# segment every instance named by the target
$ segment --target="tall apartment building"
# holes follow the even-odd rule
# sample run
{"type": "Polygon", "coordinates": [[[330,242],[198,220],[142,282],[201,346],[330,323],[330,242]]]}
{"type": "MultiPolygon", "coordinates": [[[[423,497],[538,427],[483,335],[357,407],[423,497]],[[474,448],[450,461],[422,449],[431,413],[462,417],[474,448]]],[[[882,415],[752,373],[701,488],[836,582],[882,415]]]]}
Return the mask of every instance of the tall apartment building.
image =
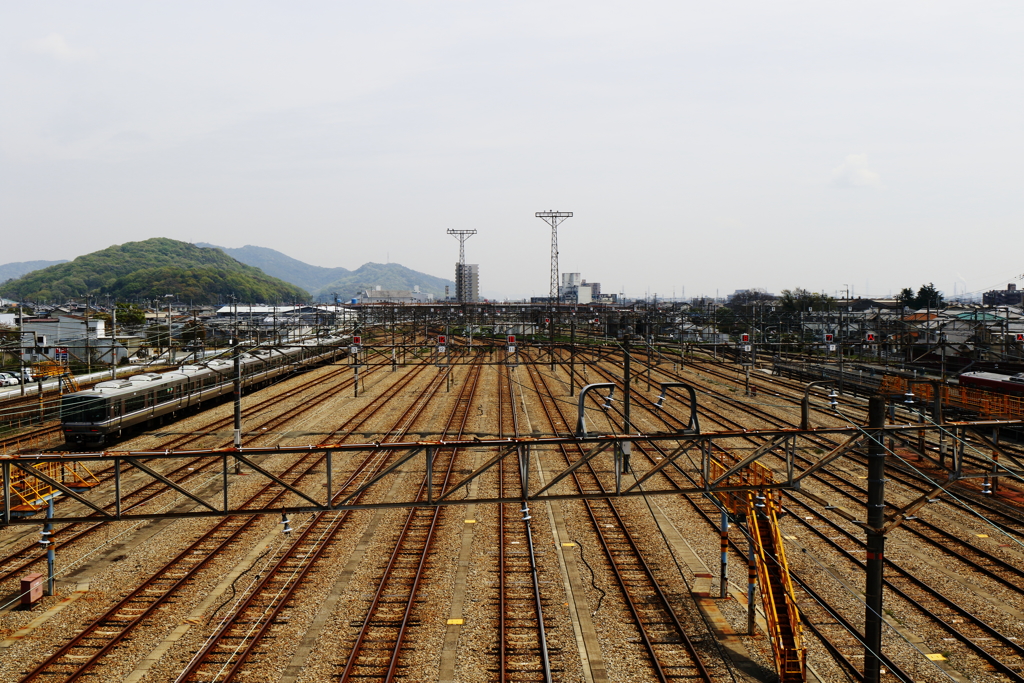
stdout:
{"type": "Polygon", "coordinates": [[[460,302],[474,302],[479,301],[479,264],[461,264],[457,263],[455,280],[456,284],[456,300],[460,302]]]}

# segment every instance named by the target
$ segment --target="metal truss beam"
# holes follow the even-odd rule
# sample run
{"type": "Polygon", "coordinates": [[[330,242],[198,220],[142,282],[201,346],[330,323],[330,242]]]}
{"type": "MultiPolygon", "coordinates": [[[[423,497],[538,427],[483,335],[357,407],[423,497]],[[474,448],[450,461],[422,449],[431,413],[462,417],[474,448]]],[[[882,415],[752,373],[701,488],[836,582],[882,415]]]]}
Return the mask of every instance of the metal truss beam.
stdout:
{"type": "MultiPolygon", "coordinates": [[[[52,518],[52,523],[191,518],[277,513],[499,503],[512,503],[664,495],[694,495],[770,489],[798,490],[802,479],[865,443],[862,427],[766,430],[732,430],[700,434],[682,432],[574,437],[468,439],[385,443],[343,443],[265,448],[230,448],[182,451],[144,451],[0,456],[4,477],[2,494],[4,502],[12,499],[11,474],[36,478],[86,507],[85,511],[52,518]],[[355,502],[362,492],[388,490],[398,472],[421,472],[430,483],[439,451],[459,450],[457,457],[475,457],[480,464],[464,478],[435,493],[429,484],[420,497],[376,502],[355,502]],[[192,510],[170,513],[122,512],[121,497],[130,495],[124,480],[123,463],[131,465],[132,487],[146,479],[159,481],[195,505],[192,510]],[[255,478],[263,478],[287,492],[283,501],[271,507],[232,510],[228,504],[230,486],[229,461],[234,456],[255,478]],[[112,462],[107,486],[94,489],[88,498],[34,468],[44,462],[100,464],[112,462]],[[206,457],[219,461],[221,488],[209,494],[209,480],[193,485],[172,482],[158,471],[160,460],[206,457]],[[468,484],[493,470],[509,457],[516,457],[521,479],[521,491],[510,497],[470,496],[468,484]],[[732,476],[769,456],[783,460],[786,474],[774,483],[745,485],[732,476]],[[370,480],[336,486],[331,470],[353,466],[371,452],[388,464],[370,480]],[[647,467],[633,463],[634,472],[626,482],[618,459],[625,443],[648,445],[663,458],[647,467]],[[299,484],[279,474],[296,460],[312,453],[326,456],[327,464],[318,477],[308,477],[299,484]],[[555,471],[547,466],[544,485],[529,478],[530,461],[548,453],[561,459],[564,445],[580,446],[580,453],[555,471]],[[584,465],[593,465],[603,488],[565,494],[558,485],[584,465]],[[845,437],[842,444],[822,457],[813,456],[820,444],[807,438],[824,434],[845,437]],[[695,484],[681,487],[668,480],[655,483],[654,478],[671,466],[695,484]],[[812,464],[796,472],[795,451],[813,460],[812,464]],[[713,460],[720,469],[724,462],[731,463],[725,475],[710,476],[713,460]],[[114,495],[114,514],[96,502],[114,495]],[[426,452],[421,469],[417,463],[420,452],[426,452]],[[463,489],[467,495],[457,499],[452,495],[463,489]]],[[[961,431],[1024,425],[1024,421],[949,422],[941,427],[921,424],[889,425],[879,431],[900,440],[922,431],[957,428],[961,431]]],[[[1024,477],[1024,467],[1005,456],[999,467],[964,471],[962,459],[949,474],[949,481],[1003,475],[1024,477]]],[[[9,507],[3,507],[0,524],[42,524],[48,520],[8,513],[9,507]]],[[[914,509],[901,511],[904,516],[914,509]]]]}

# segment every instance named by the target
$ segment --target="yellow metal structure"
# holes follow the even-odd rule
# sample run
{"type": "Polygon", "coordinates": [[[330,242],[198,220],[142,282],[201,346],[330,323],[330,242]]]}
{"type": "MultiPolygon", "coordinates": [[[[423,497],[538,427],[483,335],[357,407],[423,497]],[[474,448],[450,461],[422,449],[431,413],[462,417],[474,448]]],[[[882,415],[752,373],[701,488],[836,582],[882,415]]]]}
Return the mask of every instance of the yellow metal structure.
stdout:
{"type": "MultiPolygon", "coordinates": [[[[11,514],[30,515],[46,508],[50,498],[61,494],[60,490],[45,481],[22,470],[11,468],[11,514]]],[[[99,485],[99,481],[87,467],[79,462],[60,463],[56,462],[43,462],[35,465],[32,469],[39,471],[43,475],[78,493],[88,490],[99,485]]]]}
{"type": "MultiPolygon", "coordinates": [[[[754,547],[755,561],[765,615],[779,680],[783,683],[806,681],[806,650],[802,643],[802,628],[777,517],[779,506],[771,488],[758,490],[715,494],[728,511],[734,515],[745,514],[754,547]]],[[[756,462],[729,477],[724,484],[728,486],[762,486],[773,483],[774,475],[771,470],[756,462]]],[[[719,460],[712,460],[711,479],[716,480],[731,466],[719,460]]]]}
{"type": "Polygon", "coordinates": [[[80,391],[80,388],[75,378],[67,365],[53,360],[48,360],[33,364],[32,369],[33,375],[37,377],[58,378],[64,393],[70,393],[80,391]]]}

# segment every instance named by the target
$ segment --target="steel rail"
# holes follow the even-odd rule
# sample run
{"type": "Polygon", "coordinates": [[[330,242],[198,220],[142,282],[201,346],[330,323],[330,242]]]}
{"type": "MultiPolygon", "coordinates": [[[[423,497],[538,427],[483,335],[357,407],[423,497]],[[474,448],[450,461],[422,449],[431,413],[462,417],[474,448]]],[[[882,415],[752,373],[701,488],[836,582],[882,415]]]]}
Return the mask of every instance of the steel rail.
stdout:
{"type": "MultiPolygon", "coordinates": [[[[1005,647],[1018,652],[1018,656],[1024,656],[1024,649],[1014,643],[995,633],[994,629],[983,622],[977,617],[968,614],[966,610],[957,606],[953,608],[960,611],[970,619],[976,622],[981,630],[997,641],[1002,641],[1005,647]]],[[[887,557],[886,564],[895,569],[905,578],[933,594],[936,600],[952,605],[956,604],[949,599],[932,589],[908,572],[899,567],[887,557]]],[[[886,585],[896,593],[923,612],[926,616],[942,624],[952,632],[956,633],[956,630],[922,605],[911,598],[905,592],[894,586],[887,580],[886,585]]],[[[863,566],[857,558],[853,558],[848,552],[804,519],[802,515],[791,515],[799,522],[811,530],[828,544],[838,549],[863,570],[863,566]]],[[[856,539],[844,529],[808,506],[804,502],[799,500],[791,492],[784,492],[792,501],[797,503],[813,514],[817,518],[823,520],[835,529],[861,545],[864,544],[856,539]]],[[[1005,672],[1011,670],[1006,665],[1002,664],[980,646],[966,637],[964,643],[998,670],[1005,672]]],[[[704,407],[705,411],[722,423],[727,424],[734,421],[716,412],[704,407]]],[[[715,527],[717,523],[701,509],[710,526],[715,527]]],[[[887,665],[895,672],[894,664],[890,661],[887,665]]],[[[806,582],[801,580],[801,585],[807,590],[806,582]]],[[[905,680],[912,680],[903,674],[905,680]]],[[[1008,673],[1011,677],[1019,675],[1008,673]]],[[[856,500],[856,496],[849,496],[856,500]]],[[[737,547],[737,552],[742,553],[737,547]]],[[[839,487],[833,487],[841,491],[839,487]]]]}
{"type": "MultiPolygon", "coordinates": [[[[498,635],[499,683],[508,683],[510,674],[515,674],[515,680],[521,681],[526,672],[521,668],[510,671],[508,656],[515,656],[520,661],[534,659],[528,652],[519,652],[509,635],[509,631],[514,628],[521,630],[528,627],[509,625],[511,607],[509,603],[507,575],[512,570],[509,566],[512,556],[511,542],[507,542],[506,535],[518,535],[513,531],[506,532],[507,527],[521,528],[526,540],[528,567],[536,626],[537,649],[540,661],[540,679],[548,683],[552,681],[551,665],[544,619],[544,614],[534,542],[530,522],[521,517],[527,514],[525,500],[518,520],[522,527],[515,526],[516,519],[506,519],[506,504],[498,504],[499,587],[498,591],[499,631],[498,635]]],[[[497,382],[498,394],[498,421],[500,434],[504,435],[508,432],[517,436],[519,432],[518,416],[515,406],[513,386],[510,371],[506,368],[501,371],[504,381],[497,382]]],[[[500,497],[505,497],[505,470],[509,465],[504,459],[498,466],[498,489],[500,497]]],[[[518,490],[522,491],[521,471],[518,490]]],[[[515,598],[520,602],[524,602],[524,598],[515,598]]]]}
{"type": "MultiPolygon", "coordinates": [[[[857,630],[841,613],[819,597],[797,573],[791,571],[792,578],[812,599],[813,604],[827,612],[862,649],[864,644],[861,636],[857,630]]],[[[852,672],[858,680],[863,680],[863,675],[842,653],[838,645],[810,620],[803,620],[803,624],[809,627],[823,645],[841,666],[852,672]]],[[[695,500],[689,496],[683,497],[704,520],[712,531],[717,533],[719,529],[720,508],[702,495],[695,500]]],[[[883,653],[882,660],[886,667],[900,679],[908,682],[913,680],[883,653]]],[[[677,473],[692,481],[689,474],[682,470],[670,471],[662,468],[658,473],[678,485],[672,476],[677,473]]],[[[746,551],[734,540],[730,537],[729,545],[743,562],[746,557],[746,551]]],[[[640,446],[636,451],[646,457],[652,466],[656,464],[654,458],[646,448],[640,446]]],[[[806,615],[806,611],[801,608],[801,613],[806,615]]]]}
{"type": "MultiPolygon", "coordinates": [[[[1011,640],[996,628],[912,574],[891,559],[885,558],[886,567],[896,572],[897,578],[890,575],[884,579],[885,586],[928,618],[938,623],[949,632],[959,636],[960,642],[973,651],[997,670],[1015,681],[1024,681],[1021,670],[1024,665],[1024,647],[1011,640]],[[970,636],[936,613],[893,582],[894,578],[907,581],[930,598],[955,613],[958,618],[968,621],[987,638],[992,639],[1018,659],[1016,664],[1007,664],[976,642],[977,636],[970,636]]],[[[803,515],[792,513],[795,520],[838,552],[854,566],[866,570],[863,562],[829,536],[803,519],[803,515]]],[[[849,542],[863,548],[864,542],[827,517],[816,515],[849,542]]],[[[794,500],[796,504],[813,513],[813,509],[802,502],[794,500]]]]}
{"type": "MultiPolygon", "coordinates": [[[[220,667],[211,680],[226,682],[235,678],[282,611],[286,608],[297,590],[350,519],[351,511],[346,510],[332,517],[326,512],[317,513],[302,532],[264,574],[258,583],[243,600],[230,618],[225,619],[177,678],[176,683],[198,677],[205,666],[220,667]],[[269,607],[256,601],[265,597],[265,593],[271,593],[269,607]],[[310,544],[314,546],[303,554],[301,550],[310,544]],[[214,656],[222,657],[225,661],[211,661],[214,656]],[[220,650],[226,641],[230,641],[224,652],[220,650]],[[283,589],[280,583],[281,574],[285,575],[283,589]],[[299,562],[298,571],[292,562],[299,562]]],[[[433,396],[440,388],[444,375],[438,374],[395,422],[395,427],[388,431],[388,436],[399,437],[410,429],[414,421],[421,416],[427,405],[425,398],[433,396]]],[[[356,468],[342,489],[360,479],[384,469],[388,461],[375,452],[368,455],[362,466],[356,468]]],[[[339,492],[332,500],[340,500],[343,494],[339,492]]]]}
{"type": "MultiPolygon", "coordinates": [[[[35,564],[46,560],[46,551],[40,552],[36,542],[11,553],[0,561],[0,566],[5,568],[0,576],[0,581],[8,580],[35,564]],[[27,556],[31,556],[10,569],[10,563],[19,561],[27,556]]],[[[286,417],[278,415],[249,429],[253,434],[245,439],[250,442],[260,438],[263,428],[275,423],[280,423],[312,408],[318,400],[322,400],[351,386],[353,379],[346,379],[341,385],[323,391],[295,408],[289,410],[286,417]]],[[[222,463],[222,459],[214,456],[201,456],[189,460],[164,475],[178,484],[183,484],[222,463]]],[[[158,480],[152,480],[132,491],[122,494],[120,508],[122,512],[129,511],[146,503],[168,491],[170,487],[158,480]],[[142,497],[125,505],[127,501],[138,496],[142,497]]],[[[63,549],[94,534],[104,527],[103,523],[92,524],[66,537],[60,536],[89,522],[69,523],[54,530],[52,539],[63,549]]],[[[246,412],[250,414],[274,405],[282,400],[300,393],[307,387],[313,387],[336,375],[340,372],[319,377],[287,392],[284,396],[274,396],[249,407],[246,412]]],[[[201,438],[204,434],[192,434],[177,438],[160,445],[167,448],[201,438]]],[[[97,477],[108,474],[100,483],[112,481],[114,466],[97,473],[97,477]]],[[[233,419],[229,416],[212,423],[207,431],[219,424],[230,425],[233,419]]],[[[102,507],[108,511],[115,511],[117,501],[102,507]]],[[[72,500],[62,497],[57,499],[58,504],[72,500]]]]}
{"type": "MultiPolygon", "coordinates": [[[[1020,579],[1024,579],[1024,570],[1012,565],[984,549],[971,545],[954,533],[946,531],[922,519],[906,521],[902,526],[905,530],[946,554],[1013,590],[1019,590],[1020,579]],[[996,573],[992,567],[1012,575],[1016,579],[1009,579],[996,573]],[[942,535],[941,540],[930,536],[925,531],[942,535]],[[950,543],[963,547],[962,551],[955,550],[950,543]],[[972,559],[966,556],[972,553],[977,559],[972,559]]],[[[839,477],[823,470],[812,476],[815,480],[835,491],[850,501],[863,506],[866,499],[866,489],[851,481],[839,477]]],[[[1021,538],[1024,534],[1019,527],[1024,521],[1024,516],[1013,517],[983,499],[973,503],[989,512],[989,520],[1006,533],[1021,538]],[[1002,522],[991,519],[992,514],[1008,521],[1002,522]]],[[[889,473],[889,477],[920,493],[930,490],[932,485],[929,481],[926,486],[920,483],[920,475],[899,470],[889,473]]],[[[740,404],[741,408],[775,424],[792,424],[754,406],[740,404]]],[[[738,426],[736,422],[705,406],[701,409],[711,413],[711,417],[723,425],[738,426]]],[[[811,440],[819,439],[822,445],[828,448],[836,447],[837,443],[824,437],[811,436],[811,440]]],[[[957,500],[949,500],[951,505],[966,512],[971,512],[957,500]]],[[[795,458],[809,465],[813,462],[796,452],[795,458]]],[[[851,453],[850,458],[863,464],[864,460],[858,453],[851,453]]],[[[719,395],[725,400],[734,403],[732,398],[719,395]]],[[[641,397],[640,403],[646,400],[641,397]]]]}
{"type": "MultiPolygon", "coordinates": [[[[21,683],[27,683],[48,674],[48,681],[66,673],[65,681],[74,681],[87,672],[148,617],[185,585],[222,550],[230,546],[257,521],[256,517],[226,517],[161,568],[123,599],[79,632],[67,643],[59,648],[43,662],[21,679],[21,683]],[[70,654],[74,648],[84,648],[89,654],[79,655],[70,654]],[[61,661],[66,657],[80,658],[89,657],[85,662],[61,661]],[[141,609],[131,607],[132,603],[139,600],[146,601],[141,609]],[[86,641],[100,635],[101,644],[86,641]],[[60,671],[57,667],[75,667],[69,672],[60,671]],[[185,572],[180,576],[172,576],[176,572],[185,572]],[[227,534],[218,538],[217,534],[222,532],[227,534]],[[99,633],[100,628],[111,630],[99,633]]],[[[291,469],[297,468],[301,464],[308,465],[303,475],[311,473],[323,458],[310,455],[312,463],[296,462],[291,469]]],[[[246,502],[253,503],[257,498],[270,496],[276,485],[271,483],[246,502]]],[[[283,496],[287,491],[281,490],[275,496],[283,496]]]]}
{"type": "MultiPolygon", "coordinates": [[[[711,676],[700,657],[687,632],[642,554],[613,502],[607,498],[583,501],[594,529],[599,539],[628,609],[636,625],[642,642],[651,660],[652,667],[658,680],[665,682],[682,677],[680,673],[667,673],[666,668],[677,669],[681,666],[663,664],[648,631],[647,619],[642,614],[634,592],[637,590],[636,581],[626,581],[621,566],[622,558],[617,559],[595,510],[595,506],[602,505],[610,516],[605,518],[615,520],[619,534],[625,539],[632,557],[639,567],[638,574],[646,579],[647,587],[657,602],[662,623],[670,623],[691,661],[686,667],[695,670],[696,676],[707,683],[711,683],[711,676]]],[[[549,392],[542,376],[538,377],[535,367],[527,366],[543,409],[554,432],[568,431],[570,425],[549,392]]],[[[590,477],[601,493],[606,493],[603,485],[590,463],[587,464],[590,477]]],[[[579,479],[578,470],[571,475],[575,485],[580,492],[585,489],[579,479]]],[[[567,462],[571,461],[567,449],[562,446],[561,451],[567,462]]]]}
{"type": "MultiPolygon", "coordinates": [[[[896,570],[902,578],[931,594],[933,598],[959,612],[963,617],[973,621],[978,629],[1010,651],[1024,662],[1024,649],[1000,634],[992,627],[916,577],[887,558],[886,565],[896,570]]],[[[961,636],[962,642],[996,669],[1016,680],[1024,681],[1024,677],[966,636],[957,632],[953,627],[887,580],[886,585],[898,595],[921,611],[928,617],[940,623],[950,631],[961,636]]],[[[989,568],[972,561],[943,544],[932,540],[933,544],[949,555],[1008,587],[1019,590],[1013,582],[998,576],[989,568]]],[[[980,549],[966,543],[954,534],[929,525],[952,540],[971,549],[982,558],[1015,574],[1024,576],[1023,572],[980,549]]],[[[782,491],[787,497],[859,544],[864,544],[834,522],[813,509],[790,492],[782,491]]],[[[865,504],[861,498],[838,485],[823,478],[824,473],[815,473],[814,479],[861,505],[865,504]]],[[[863,565],[837,544],[803,519],[803,515],[793,515],[797,520],[829,544],[841,550],[853,562],[863,569],[863,565]]],[[[736,424],[733,420],[702,405],[702,410],[722,424],[736,424]]],[[[862,488],[843,479],[842,484],[867,495],[862,488]]],[[[779,418],[764,413],[764,419],[780,422],[779,418]]],[[[753,407],[756,414],[765,412],[753,407]]],[[[925,535],[919,533],[919,537],[929,541],[925,535]]],[[[714,527],[714,522],[709,517],[708,522],[714,527]]]]}
{"type": "MultiPolygon", "coordinates": [[[[77,667],[64,681],[75,680],[90,669],[180,588],[193,577],[198,569],[205,565],[224,548],[229,546],[257,521],[258,516],[224,518],[187,549],[166,564],[127,597],[92,622],[22,679],[22,683],[34,680],[59,663],[60,659],[106,624],[110,628],[121,628],[105,644],[98,647],[91,644],[86,647],[92,652],[87,661],[77,663],[77,667]],[[182,568],[178,566],[186,558],[197,560],[199,564],[185,568],[185,574],[169,585],[155,590],[163,590],[159,596],[153,596],[149,588],[156,585],[164,576],[182,568]],[[141,597],[151,601],[141,613],[120,621],[114,621],[114,617],[134,599],[141,597]],[[210,548],[202,549],[202,544],[222,530],[230,532],[226,539],[210,548]]],[[[372,402],[348,422],[358,425],[368,420],[379,404],[385,402],[398,393],[419,372],[414,372],[403,382],[395,385],[372,402]]],[[[292,483],[313,472],[327,458],[325,453],[311,452],[308,456],[293,463],[281,476],[287,476],[304,464],[309,465],[292,483]]],[[[261,490],[244,502],[243,506],[252,505],[263,499],[277,500],[283,498],[288,491],[269,481],[261,490]]],[[[373,455],[369,454],[364,462],[368,463],[373,455]]]]}
{"type": "MultiPolygon", "coordinates": [[[[400,654],[408,628],[416,596],[425,571],[435,532],[439,524],[441,513],[441,507],[427,508],[410,508],[378,587],[364,616],[362,625],[339,677],[343,683],[372,674],[357,674],[356,669],[371,669],[376,672],[384,668],[383,680],[390,682],[396,675],[400,654]],[[419,518],[429,516],[428,522],[419,542],[418,559],[409,585],[405,589],[404,605],[387,664],[363,663],[359,661],[364,652],[364,647],[374,626],[374,621],[387,590],[394,588],[398,564],[403,555],[412,555],[405,545],[411,541],[413,525],[419,518]]],[[[463,384],[444,431],[448,433],[453,424],[457,424],[457,431],[460,437],[468,419],[470,404],[479,380],[481,366],[470,366],[472,374],[463,384]]],[[[452,473],[458,449],[454,448],[444,448],[448,461],[440,490],[446,486],[452,473]]],[[[418,497],[430,486],[435,486],[431,476],[436,460],[431,460],[419,490],[418,497]]],[[[389,624],[382,628],[391,629],[397,628],[389,624]]]]}
{"type": "MultiPolygon", "coordinates": [[[[1001,525],[1004,532],[1024,537],[1024,533],[1012,527],[1024,524],[1024,515],[1013,516],[1000,509],[996,503],[999,494],[997,490],[994,496],[984,496],[968,481],[958,481],[953,484],[962,495],[970,496],[973,504],[984,508],[992,514],[1011,520],[1010,524],[1001,525]]],[[[753,405],[705,387],[704,392],[747,412],[755,414],[772,423],[779,425],[796,426],[794,422],[783,420],[753,405]]],[[[894,463],[889,463],[887,467],[890,472],[889,476],[906,486],[913,488],[923,493],[931,489],[931,485],[923,486],[919,483],[920,475],[907,471],[894,463]]],[[[742,387],[742,383],[735,377],[724,371],[712,370],[702,366],[700,370],[742,387]]],[[[936,481],[944,480],[948,474],[948,470],[940,470],[924,463],[916,465],[918,469],[933,472],[937,475],[936,481]]],[[[990,468],[993,463],[970,455],[965,461],[973,463],[983,469],[990,468]]],[[[825,446],[831,448],[838,445],[823,435],[809,435],[809,438],[819,438],[825,446]]],[[[669,378],[683,378],[684,376],[658,367],[656,371],[669,378]]],[[[1009,444],[1002,444],[1002,448],[1008,448],[1024,458],[1024,448],[1009,444]]],[[[776,393],[777,397],[797,403],[800,398],[776,393]]],[[[866,413],[866,407],[855,404],[848,404],[844,409],[852,408],[866,413]]],[[[814,407],[816,411],[826,414],[832,414],[829,409],[814,407]]],[[[963,508],[958,501],[949,501],[953,505],[963,508]]],[[[799,392],[803,393],[803,387],[799,386],[799,392]]],[[[806,462],[810,461],[796,454],[806,462]]],[[[727,422],[736,426],[734,421],[727,422]]],[[[926,432],[930,435],[934,430],[926,432]]]]}

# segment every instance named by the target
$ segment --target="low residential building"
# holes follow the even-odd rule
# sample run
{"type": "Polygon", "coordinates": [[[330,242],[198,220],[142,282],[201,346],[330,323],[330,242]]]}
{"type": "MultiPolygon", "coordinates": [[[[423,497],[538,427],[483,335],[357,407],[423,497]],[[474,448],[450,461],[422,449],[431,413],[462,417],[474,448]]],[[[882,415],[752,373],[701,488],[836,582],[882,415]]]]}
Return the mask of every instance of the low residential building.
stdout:
{"type": "Polygon", "coordinates": [[[993,290],[983,293],[982,300],[983,305],[992,306],[1019,306],[1024,305],[1024,290],[1018,290],[1016,284],[1010,282],[1004,290],[993,290]]]}

